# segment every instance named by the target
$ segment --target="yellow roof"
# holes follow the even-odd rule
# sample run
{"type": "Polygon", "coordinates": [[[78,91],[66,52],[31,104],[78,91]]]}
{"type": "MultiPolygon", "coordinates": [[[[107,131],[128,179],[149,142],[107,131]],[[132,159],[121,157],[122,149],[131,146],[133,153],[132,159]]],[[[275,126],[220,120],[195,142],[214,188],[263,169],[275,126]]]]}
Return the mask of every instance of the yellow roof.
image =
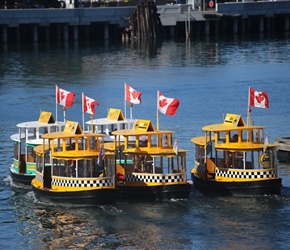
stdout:
{"type": "Polygon", "coordinates": [[[105,135],[104,134],[90,133],[75,134],[68,132],[52,132],[42,135],[43,140],[44,139],[55,139],[60,138],[58,139],[67,138],[73,138],[90,137],[105,137],[105,135]]]}
{"type": "Polygon", "coordinates": [[[202,128],[203,131],[218,132],[225,131],[236,130],[234,131],[249,129],[247,130],[261,129],[265,127],[263,126],[246,126],[238,127],[222,123],[218,124],[213,124],[207,125],[202,128]]]}
{"type": "MultiPolygon", "coordinates": [[[[153,147],[149,148],[143,148],[145,149],[139,148],[128,148],[128,149],[123,151],[124,153],[133,154],[146,154],[154,156],[155,155],[168,155],[172,156],[176,154],[176,152],[172,149],[174,148],[164,148],[156,147],[153,147]]],[[[178,153],[184,153],[188,152],[188,150],[182,149],[178,149],[178,153]]]]}
{"type": "Polygon", "coordinates": [[[125,130],[120,130],[112,131],[112,135],[130,136],[146,135],[163,134],[172,134],[175,132],[171,131],[167,131],[165,130],[159,131],[148,131],[150,132],[136,130],[134,129],[127,129],[125,130]]]}
{"type": "MultiPolygon", "coordinates": [[[[240,142],[235,142],[223,143],[215,144],[215,149],[219,150],[231,150],[235,151],[238,150],[242,151],[255,150],[263,150],[264,148],[264,143],[251,142],[247,141],[244,141],[240,142]]],[[[209,137],[207,137],[207,143],[206,142],[206,136],[197,136],[199,137],[195,137],[191,138],[191,142],[192,142],[197,145],[201,146],[205,146],[205,145],[210,142],[209,137]]],[[[279,145],[269,143],[268,145],[267,143],[267,148],[275,148],[279,145]]],[[[211,141],[214,142],[215,140],[214,141],[213,137],[211,141]]]]}
{"type": "Polygon", "coordinates": [[[247,130],[260,129],[265,127],[263,126],[247,126],[244,121],[241,115],[235,114],[227,113],[224,119],[223,123],[206,125],[201,129],[205,131],[218,132],[223,131],[238,130],[242,130],[249,129],[247,130]]]}
{"type": "MultiPolygon", "coordinates": [[[[194,144],[201,145],[206,145],[209,141],[210,141],[208,136],[207,139],[207,143],[206,142],[206,137],[204,136],[197,136],[199,137],[195,137],[191,138],[191,140],[194,144]]],[[[211,140],[214,141],[214,139],[211,140]]]]}

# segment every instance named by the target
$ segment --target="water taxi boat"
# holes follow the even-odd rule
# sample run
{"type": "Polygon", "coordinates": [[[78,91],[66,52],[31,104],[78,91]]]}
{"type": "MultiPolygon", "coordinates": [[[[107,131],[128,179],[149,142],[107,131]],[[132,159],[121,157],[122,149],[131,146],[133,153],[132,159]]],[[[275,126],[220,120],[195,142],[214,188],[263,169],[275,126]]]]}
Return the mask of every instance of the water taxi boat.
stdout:
{"type": "Polygon", "coordinates": [[[195,188],[204,193],[210,194],[233,195],[253,195],[280,194],[282,184],[282,180],[278,177],[277,162],[277,145],[269,143],[267,137],[264,133],[264,126],[251,126],[245,125],[243,118],[239,115],[235,114],[227,114],[223,123],[207,125],[201,129],[205,132],[204,136],[199,137],[195,137],[191,139],[195,146],[195,166],[191,172],[192,179],[195,188]]]}
{"type": "Polygon", "coordinates": [[[49,132],[61,131],[64,126],[64,122],[55,122],[51,112],[46,112],[42,111],[37,121],[30,121],[17,124],[18,132],[17,134],[14,134],[10,137],[14,144],[14,151],[13,162],[10,166],[10,174],[13,181],[27,185],[31,185],[31,181],[35,176],[36,160],[36,156],[33,150],[35,146],[42,144],[43,142],[41,138],[42,134],[49,132]]]}
{"type": "Polygon", "coordinates": [[[86,122],[87,128],[86,132],[87,131],[95,132],[103,134],[105,134],[104,141],[107,142],[111,141],[112,142],[114,141],[114,137],[112,134],[113,131],[118,130],[125,129],[129,129],[133,128],[133,126],[136,120],[131,118],[129,119],[125,118],[121,109],[110,108],[109,110],[106,118],[99,118],[90,120],[86,122]]]}
{"type": "Polygon", "coordinates": [[[54,202],[82,204],[113,204],[116,198],[115,177],[115,157],[114,153],[104,152],[103,147],[104,134],[88,133],[83,133],[79,123],[71,121],[66,121],[64,130],[61,132],[48,133],[43,135],[43,143],[34,149],[37,156],[36,175],[32,182],[32,188],[37,198],[50,200],[54,202]]]}
{"type": "Polygon", "coordinates": [[[105,150],[116,152],[116,176],[117,180],[116,185],[119,191],[120,199],[126,199],[149,200],[149,201],[177,199],[188,199],[192,185],[187,182],[186,171],[186,156],[187,150],[174,148],[173,139],[173,132],[165,130],[156,131],[150,120],[137,120],[132,129],[118,130],[111,132],[115,136],[114,145],[111,143],[104,143],[105,150]],[[120,139],[122,136],[124,140],[120,139]]]}

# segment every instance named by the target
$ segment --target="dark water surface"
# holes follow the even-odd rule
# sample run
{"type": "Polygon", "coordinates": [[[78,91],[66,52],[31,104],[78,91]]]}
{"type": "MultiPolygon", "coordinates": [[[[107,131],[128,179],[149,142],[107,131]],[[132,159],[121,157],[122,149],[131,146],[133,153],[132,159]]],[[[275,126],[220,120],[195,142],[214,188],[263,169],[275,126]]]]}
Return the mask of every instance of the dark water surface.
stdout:
{"type": "MultiPolygon", "coordinates": [[[[82,123],[81,100],[82,91],[99,102],[96,117],[105,117],[109,107],[124,109],[124,81],[142,93],[142,104],[133,106],[133,113],[136,118],[150,119],[156,128],[157,89],[165,96],[180,99],[180,106],[176,115],[172,117],[160,115],[161,128],[176,131],[175,136],[179,142],[179,147],[189,149],[187,160],[188,178],[193,165],[194,153],[190,138],[202,134],[201,127],[207,124],[221,122],[225,113],[237,113],[242,115],[246,121],[248,90],[250,86],[259,91],[267,91],[270,101],[270,109],[253,108],[252,117],[255,124],[266,126],[270,141],[282,136],[290,136],[290,39],[284,35],[274,37],[187,41],[166,41],[161,43],[105,44],[55,44],[3,46],[0,51],[0,130],[0,249],[264,249],[288,249],[290,242],[290,164],[280,164],[279,172],[283,180],[282,196],[244,197],[205,197],[193,189],[190,200],[174,200],[160,203],[120,202],[113,206],[75,206],[41,202],[36,200],[30,188],[14,185],[9,176],[9,166],[12,162],[13,146],[10,135],[17,132],[16,124],[25,121],[37,120],[41,110],[53,112],[56,119],[55,94],[55,84],[76,94],[74,106],[66,110],[66,118],[82,123]]],[[[59,105],[57,115],[59,120],[63,120],[63,114],[59,105]]],[[[90,117],[85,115],[85,121],[90,117]]]]}

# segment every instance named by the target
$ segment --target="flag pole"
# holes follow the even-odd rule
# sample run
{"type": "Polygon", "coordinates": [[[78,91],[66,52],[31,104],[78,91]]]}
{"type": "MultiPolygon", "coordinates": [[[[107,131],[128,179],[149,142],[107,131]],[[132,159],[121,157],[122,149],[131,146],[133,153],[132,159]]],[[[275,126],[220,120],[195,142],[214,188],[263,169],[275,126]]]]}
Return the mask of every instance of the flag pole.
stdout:
{"type": "Polygon", "coordinates": [[[250,87],[249,85],[248,94],[248,99],[247,114],[247,126],[249,126],[250,114],[250,87]]]}
{"type": "MultiPolygon", "coordinates": [[[[247,114],[247,126],[252,125],[250,114],[251,110],[250,112],[250,87],[249,85],[248,92],[248,99],[247,114]]],[[[247,132],[247,142],[249,139],[249,132],[247,132]]],[[[244,169],[245,167],[245,161],[244,163],[244,169]]],[[[245,157],[244,158],[245,160],[245,157]]]]}
{"type": "Polygon", "coordinates": [[[82,91],[82,115],[83,127],[84,132],[85,130],[84,117],[84,94],[82,91]]]}
{"type": "Polygon", "coordinates": [[[159,108],[158,110],[159,106],[159,102],[158,104],[159,98],[159,90],[157,90],[157,111],[156,116],[157,114],[157,120],[156,118],[157,122],[157,130],[158,132],[160,128],[159,119],[159,108]]]}
{"type": "Polygon", "coordinates": [[[94,133],[93,119],[93,115],[90,115],[91,123],[91,132],[94,133]]]}
{"type": "Polygon", "coordinates": [[[65,123],[66,121],[66,107],[64,106],[61,108],[63,109],[64,121],[65,123]]]}
{"type": "Polygon", "coordinates": [[[58,93],[57,88],[58,90],[57,85],[54,86],[56,86],[55,91],[56,89],[56,103],[55,101],[56,105],[56,123],[58,120],[57,107],[58,103],[57,98],[58,93]]]}
{"type": "Polygon", "coordinates": [[[126,118],[126,82],[124,82],[124,106],[125,120],[126,118]]]}
{"type": "Polygon", "coordinates": [[[130,119],[133,119],[133,105],[134,104],[130,103],[130,119]]]}

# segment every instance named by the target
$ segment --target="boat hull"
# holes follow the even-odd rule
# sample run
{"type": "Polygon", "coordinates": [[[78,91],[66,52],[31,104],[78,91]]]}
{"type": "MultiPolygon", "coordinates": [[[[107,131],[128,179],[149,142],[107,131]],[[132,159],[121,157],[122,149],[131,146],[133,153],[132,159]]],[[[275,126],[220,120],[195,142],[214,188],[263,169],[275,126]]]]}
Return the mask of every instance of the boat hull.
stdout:
{"type": "Polygon", "coordinates": [[[206,194],[219,195],[250,195],[279,195],[281,192],[282,182],[281,178],[265,180],[253,181],[248,181],[219,182],[213,179],[203,179],[192,173],[192,179],[194,187],[201,192],[206,194]]]}
{"type": "Polygon", "coordinates": [[[189,182],[185,184],[172,185],[156,186],[130,186],[120,185],[117,187],[119,191],[119,195],[120,199],[129,200],[139,200],[154,201],[158,201],[174,199],[188,199],[192,188],[192,186],[189,182]]]}
{"type": "Polygon", "coordinates": [[[117,190],[115,189],[105,189],[91,190],[79,191],[59,192],[55,192],[48,189],[37,188],[33,185],[32,184],[32,188],[36,196],[39,200],[49,200],[53,202],[65,203],[76,204],[88,204],[101,205],[114,204],[116,200],[117,196],[117,190]]]}
{"type": "Polygon", "coordinates": [[[16,173],[12,171],[11,170],[10,168],[10,175],[13,181],[16,182],[26,185],[31,185],[31,182],[34,177],[35,179],[35,175],[31,175],[16,173]]]}

